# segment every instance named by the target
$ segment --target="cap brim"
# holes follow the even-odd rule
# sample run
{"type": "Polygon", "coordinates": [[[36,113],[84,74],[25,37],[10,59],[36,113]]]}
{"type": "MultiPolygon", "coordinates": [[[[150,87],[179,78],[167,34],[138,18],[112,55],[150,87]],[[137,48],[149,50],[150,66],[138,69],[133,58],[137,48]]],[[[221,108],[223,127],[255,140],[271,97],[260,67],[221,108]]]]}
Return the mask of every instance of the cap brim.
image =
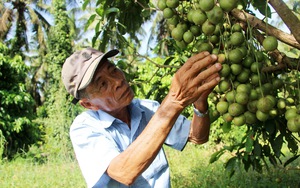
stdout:
{"type": "Polygon", "coordinates": [[[96,70],[99,64],[104,59],[109,58],[118,54],[119,52],[119,51],[115,49],[107,52],[96,58],[91,64],[84,75],[80,84],[78,88],[78,90],[80,90],[86,88],[91,81],[96,70]]]}

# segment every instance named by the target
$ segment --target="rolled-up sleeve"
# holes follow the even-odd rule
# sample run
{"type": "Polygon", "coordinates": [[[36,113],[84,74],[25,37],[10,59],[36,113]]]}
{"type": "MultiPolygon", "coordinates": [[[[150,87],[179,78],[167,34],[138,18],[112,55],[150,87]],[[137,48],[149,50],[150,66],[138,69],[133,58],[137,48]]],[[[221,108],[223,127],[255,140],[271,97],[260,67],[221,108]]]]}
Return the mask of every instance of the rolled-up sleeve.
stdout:
{"type": "MultiPolygon", "coordinates": [[[[190,130],[191,122],[191,121],[184,116],[183,115],[179,115],[173,127],[165,141],[165,144],[177,150],[183,150],[187,142],[190,130]]],[[[145,106],[150,109],[153,113],[153,114],[156,112],[160,105],[161,104],[156,101],[146,100],[142,100],[141,103],[144,107],[145,106]]],[[[149,121],[151,117],[148,117],[149,121]]]]}

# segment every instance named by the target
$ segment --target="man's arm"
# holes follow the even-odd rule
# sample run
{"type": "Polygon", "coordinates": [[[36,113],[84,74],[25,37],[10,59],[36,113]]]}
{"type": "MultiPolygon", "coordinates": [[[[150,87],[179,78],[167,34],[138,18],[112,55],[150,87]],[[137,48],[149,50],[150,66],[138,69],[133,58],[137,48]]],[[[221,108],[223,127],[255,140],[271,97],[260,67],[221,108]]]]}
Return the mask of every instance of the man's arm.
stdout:
{"type": "MultiPolygon", "coordinates": [[[[196,144],[202,144],[208,141],[209,140],[210,126],[210,121],[209,114],[207,114],[203,117],[199,117],[194,113],[191,123],[190,130],[190,132],[188,140],[189,141],[196,144]]],[[[205,113],[208,109],[207,104],[202,105],[204,106],[198,107],[195,105],[193,106],[201,112],[205,113]],[[202,110],[199,110],[200,109],[202,110]]]]}
{"type": "Polygon", "coordinates": [[[137,138],[127,149],[112,160],[107,170],[108,175],[112,178],[126,185],[132,184],[137,177],[150,165],[157,155],[176,120],[184,108],[199,99],[202,93],[215,87],[219,81],[219,77],[203,83],[203,81],[211,75],[216,74],[221,68],[221,64],[215,64],[216,56],[211,56],[208,52],[203,52],[192,57],[180,68],[174,76],[172,82],[169,93],[168,94],[142,133],[137,138]]]}
{"type": "MultiPolygon", "coordinates": [[[[188,141],[192,142],[196,144],[202,144],[208,141],[209,140],[210,124],[210,120],[208,112],[208,104],[207,99],[213,88],[211,88],[201,94],[198,100],[193,103],[193,107],[197,109],[199,112],[204,113],[202,114],[207,113],[204,117],[199,117],[194,113],[191,124],[190,128],[190,132],[188,141]]],[[[215,79],[220,76],[216,73],[208,77],[204,82],[208,82],[213,79],[215,79]]]]}

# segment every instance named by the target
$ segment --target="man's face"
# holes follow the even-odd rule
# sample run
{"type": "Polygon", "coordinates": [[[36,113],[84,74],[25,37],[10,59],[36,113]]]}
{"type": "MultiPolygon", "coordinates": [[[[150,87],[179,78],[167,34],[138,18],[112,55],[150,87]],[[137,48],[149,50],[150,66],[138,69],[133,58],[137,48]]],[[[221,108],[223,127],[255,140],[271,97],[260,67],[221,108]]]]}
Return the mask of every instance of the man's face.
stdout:
{"type": "Polygon", "coordinates": [[[134,94],[127,81],[126,81],[124,73],[119,69],[112,63],[106,60],[100,64],[96,70],[93,78],[91,82],[86,89],[89,95],[89,99],[88,100],[96,109],[100,109],[104,111],[109,112],[115,111],[123,108],[130,104],[130,103],[134,97],[134,94]]]}

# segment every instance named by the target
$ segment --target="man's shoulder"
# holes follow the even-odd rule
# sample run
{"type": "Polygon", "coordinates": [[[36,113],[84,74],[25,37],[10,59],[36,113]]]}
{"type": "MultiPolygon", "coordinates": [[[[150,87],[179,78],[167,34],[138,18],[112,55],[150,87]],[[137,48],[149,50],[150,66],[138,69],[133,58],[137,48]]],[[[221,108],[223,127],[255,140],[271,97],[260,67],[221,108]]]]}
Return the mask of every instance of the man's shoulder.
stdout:
{"type": "Polygon", "coordinates": [[[71,125],[70,129],[78,129],[82,127],[86,127],[88,126],[92,127],[99,122],[99,119],[96,111],[89,110],[82,112],[76,116],[71,125]]]}

